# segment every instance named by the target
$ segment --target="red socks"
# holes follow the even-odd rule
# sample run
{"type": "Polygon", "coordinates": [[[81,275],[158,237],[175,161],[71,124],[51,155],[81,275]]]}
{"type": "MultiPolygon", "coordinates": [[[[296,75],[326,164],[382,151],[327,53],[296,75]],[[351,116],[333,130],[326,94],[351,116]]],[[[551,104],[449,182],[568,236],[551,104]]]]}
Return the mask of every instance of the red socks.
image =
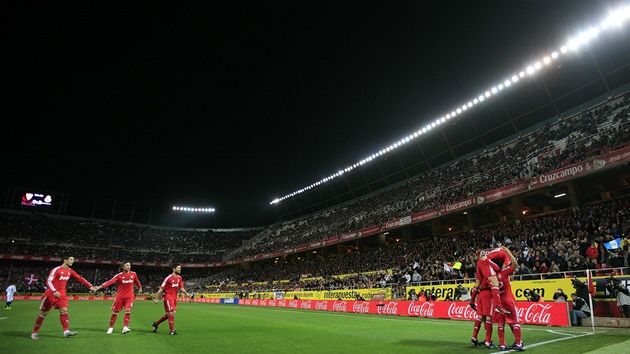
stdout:
{"type": "Polygon", "coordinates": [[[68,313],[66,312],[61,312],[60,317],[60,321],[62,325],[64,332],[68,330],[69,330],[69,326],[68,313]]]}
{"type": "Polygon", "coordinates": [[[124,326],[127,327],[129,326],[130,319],[130,315],[131,313],[127,311],[126,310],[124,317],[124,326]]]}
{"type": "Polygon", "coordinates": [[[38,331],[42,324],[45,318],[44,316],[39,315],[36,320],[33,331],[33,333],[38,333],[38,331]]]}

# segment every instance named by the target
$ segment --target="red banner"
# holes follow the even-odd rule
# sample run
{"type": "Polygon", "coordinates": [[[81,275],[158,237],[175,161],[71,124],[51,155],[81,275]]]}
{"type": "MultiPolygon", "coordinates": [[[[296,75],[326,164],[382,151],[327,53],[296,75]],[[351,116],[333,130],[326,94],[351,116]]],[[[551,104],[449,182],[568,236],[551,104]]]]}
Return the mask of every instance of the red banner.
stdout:
{"type": "Polygon", "coordinates": [[[477,196],[469,198],[445,205],[440,208],[439,215],[444,215],[463,210],[474,206],[478,204],[477,196]]]}
{"type": "Polygon", "coordinates": [[[381,226],[379,225],[375,226],[373,226],[362,230],[359,232],[360,236],[361,237],[371,235],[381,231],[381,226]]]}
{"type": "Polygon", "coordinates": [[[431,219],[436,218],[439,216],[439,210],[437,209],[433,209],[431,210],[425,211],[411,216],[412,220],[412,223],[422,222],[423,221],[431,219]]]}
{"type": "Polygon", "coordinates": [[[571,165],[533,178],[530,183],[532,189],[548,185],[593,172],[599,170],[608,168],[630,161],[630,146],[625,148],[609,153],[603,155],[597,158],[587,161],[571,165]]]}
{"type": "Polygon", "coordinates": [[[530,187],[530,180],[515,183],[490,191],[481,194],[480,199],[478,197],[478,205],[484,202],[488,202],[495,201],[501,199],[527,191],[530,187]]]}
{"type": "Polygon", "coordinates": [[[334,237],[326,239],[325,238],[324,243],[325,245],[329,245],[338,243],[340,241],[340,237],[334,237]]]}
{"type": "MultiPolygon", "coordinates": [[[[274,300],[240,299],[239,305],[281,307],[342,312],[422,317],[429,318],[472,320],[476,319],[476,312],[469,308],[468,302],[437,301],[431,302],[397,301],[344,301],[322,300],[274,300]]],[[[554,326],[569,326],[569,316],[567,302],[517,302],[516,306],[521,323],[554,326]]]]}
{"type": "MultiPolygon", "coordinates": [[[[114,296],[102,296],[91,295],[87,296],[68,296],[68,300],[104,300],[108,301],[110,300],[114,300],[117,298],[114,296]]],[[[19,300],[42,300],[44,296],[23,296],[14,296],[14,299],[19,300]]],[[[144,296],[136,296],[134,300],[150,300],[151,298],[144,296]]],[[[5,295],[4,297],[0,297],[0,299],[6,298],[5,295]]]]}

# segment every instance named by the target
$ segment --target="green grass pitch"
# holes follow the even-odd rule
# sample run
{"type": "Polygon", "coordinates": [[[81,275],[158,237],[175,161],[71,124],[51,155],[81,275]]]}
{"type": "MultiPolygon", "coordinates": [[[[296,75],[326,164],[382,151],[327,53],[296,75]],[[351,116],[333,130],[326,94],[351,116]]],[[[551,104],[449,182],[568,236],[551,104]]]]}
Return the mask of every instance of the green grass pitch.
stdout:
{"type": "MultiPolygon", "coordinates": [[[[39,340],[31,340],[30,335],[38,310],[39,301],[23,301],[15,300],[11,310],[0,310],[0,352],[4,354],[23,353],[255,353],[491,353],[499,351],[471,346],[470,341],[473,323],[468,321],[438,320],[396,316],[353,314],[308,310],[179,302],[175,323],[178,336],[169,336],[167,322],[162,323],[157,333],[152,332],[151,323],[163,315],[163,306],[149,301],[136,301],[131,316],[131,333],[122,335],[123,313],[119,315],[113,334],[108,335],[111,301],[71,301],[69,307],[70,329],[80,333],[75,337],[63,338],[58,310],[51,310],[41,329],[39,340]]],[[[594,335],[589,327],[570,328],[523,326],[523,339],[527,353],[622,353],[630,346],[630,331],[626,329],[596,329],[594,335]]],[[[514,341],[509,329],[506,338],[508,345],[514,341]]],[[[498,344],[495,327],[494,342],[498,344]]]]}

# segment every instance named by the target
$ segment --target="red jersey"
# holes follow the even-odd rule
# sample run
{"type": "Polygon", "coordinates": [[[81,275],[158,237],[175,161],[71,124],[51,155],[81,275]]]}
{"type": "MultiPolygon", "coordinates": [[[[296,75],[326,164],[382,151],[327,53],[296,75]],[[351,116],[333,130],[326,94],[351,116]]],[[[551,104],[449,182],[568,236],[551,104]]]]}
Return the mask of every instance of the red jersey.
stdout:
{"type": "Polygon", "coordinates": [[[496,276],[496,274],[500,269],[498,265],[489,259],[484,259],[480,258],[477,262],[476,267],[476,280],[483,280],[491,276],[496,276]]]}
{"type": "Polygon", "coordinates": [[[91,288],[93,286],[87,280],[80,276],[80,275],[70,268],[64,268],[61,266],[52,269],[50,272],[46,282],[47,287],[47,291],[53,292],[59,292],[62,296],[66,296],[66,286],[69,279],[73,277],[86,286],[91,288]]]}
{"type": "Polygon", "coordinates": [[[164,298],[176,299],[178,294],[178,290],[184,288],[183,284],[183,280],[181,276],[177,275],[173,275],[171,274],[165,278],[163,282],[160,286],[164,293],[164,298]]]}
{"type": "Polygon", "coordinates": [[[136,273],[132,271],[128,273],[122,272],[117,274],[110,280],[102,284],[100,288],[104,288],[111,285],[115,283],[117,284],[117,297],[122,298],[134,297],[134,283],[138,288],[142,288],[140,282],[136,273]]]}
{"type": "Polygon", "coordinates": [[[500,295],[501,299],[504,303],[508,300],[515,301],[513,293],[511,289],[511,282],[509,277],[516,269],[512,266],[504,269],[497,274],[497,278],[500,283],[500,295]]]}
{"type": "Polygon", "coordinates": [[[496,249],[489,250],[487,254],[486,253],[487,258],[494,261],[497,260],[502,260],[503,262],[503,267],[507,267],[511,260],[508,254],[501,248],[494,248],[496,249]]]}

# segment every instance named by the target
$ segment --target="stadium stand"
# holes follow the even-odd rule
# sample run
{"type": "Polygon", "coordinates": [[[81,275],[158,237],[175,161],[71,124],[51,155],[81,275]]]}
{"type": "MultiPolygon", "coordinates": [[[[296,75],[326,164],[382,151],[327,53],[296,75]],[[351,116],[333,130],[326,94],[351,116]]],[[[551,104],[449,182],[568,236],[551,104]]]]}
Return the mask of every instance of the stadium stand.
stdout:
{"type": "MultiPolygon", "coordinates": [[[[549,271],[555,263],[561,272],[576,269],[575,264],[582,263],[592,267],[628,267],[627,249],[614,254],[599,246],[599,256],[592,262],[586,262],[586,250],[595,239],[599,245],[611,238],[628,235],[629,201],[626,197],[603,201],[540,216],[491,225],[439,237],[429,235],[413,242],[400,242],[384,247],[365,248],[360,251],[298,258],[286,263],[279,257],[274,262],[258,263],[247,269],[226,262],[284,250],[383,223],[409,214],[431,209],[530,177],[626,147],[630,144],[630,95],[626,92],[603,103],[562,120],[548,124],[530,134],[473,157],[416,177],[400,186],[375,193],[369,197],[299,219],[273,225],[263,229],[206,230],[160,228],[36,214],[0,213],[0,254],[10,256],[34,256],[57,257],[70,252],[77,258],[122,261],[210,263],[223,262],[221,267],[192,269],[186,276],[198,286],[215,285],[219,291],[232,284],[238,289],[251,290],[254,285],[260,289],[281,288],[324,289],[379,287],[404,283],[404,274],[417,269],[425,282],[469,279],[473,271],[473,250],[495,244],[519,243],[525,252],[518,259],[536,275],[541,266],[549,271]],[[443,264],[458,260],[463,267],[457,272],[447,270],[443,264]],[[561,250],[565,261],[558,258],[561,250]]],[[[10,263],[13,276],[30,272],[41,277],[48,267],[36,261],[3,260],[3,266],[10,263]]],[[[86,266],[88,277],[102,282],[114,273],[113,266],[86,266]]],[[[149,291],[159,279],[155,271],[145,267],[149,291]]]]}

